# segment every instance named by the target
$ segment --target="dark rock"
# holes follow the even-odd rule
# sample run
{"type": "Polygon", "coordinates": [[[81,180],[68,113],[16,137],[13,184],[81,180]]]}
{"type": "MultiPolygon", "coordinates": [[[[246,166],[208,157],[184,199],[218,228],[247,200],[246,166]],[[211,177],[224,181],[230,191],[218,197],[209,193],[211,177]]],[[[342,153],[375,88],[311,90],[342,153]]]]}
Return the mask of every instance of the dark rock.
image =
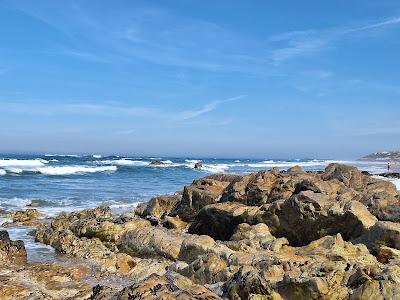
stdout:
{"type": "Polygon", "coordinates": [[[149,165],[156,166],[165,164],[161,161],[159,160],[155,160],[151,161],[149,165]]]}
{"type": "Polygon", "coordinates": [[[26,263],[27,259],[27,254],[25,249],[24,242],[20,240],[14,241],[10,240],[9,235],[7,231],[0,231],[0,263],[4,264],[10,262],[26,263]]]}
{"type": "Polygon", "coordinates": [[[194,169],[201,169],[202,167],[202,163],[200,162],[196,162],[194,166],[194,169]]]}
{"type": "Polygon", "coordinates": [[[219,240],[229,240],[238,224],[243,223],[250,223],[248,224],[258,223],[257,217],[263,214],[258,207],[247,206],[239,203],[227,202],[209,205],[200,210],[195,219],[188,229],[188,233],[205,234],[219,240]]]}
{"type": "Polygon", "coordinates": [[[371,251],[375,253],[379,252],[380,248],[383,246],[392,247],[390,248],[400,249],[400,224],[398,223],[383,221],[379,221],[361,236],[353,241],[357,243],[362,243],[366,245],[371,251]]]}

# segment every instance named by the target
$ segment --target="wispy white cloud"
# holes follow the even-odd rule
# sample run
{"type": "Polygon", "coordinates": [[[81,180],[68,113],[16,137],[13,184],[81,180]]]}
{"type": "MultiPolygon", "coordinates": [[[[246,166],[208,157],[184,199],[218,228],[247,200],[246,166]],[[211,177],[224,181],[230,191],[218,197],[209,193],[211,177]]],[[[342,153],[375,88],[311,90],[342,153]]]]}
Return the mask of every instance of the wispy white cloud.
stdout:
{"type": "MultiPolygon", "coordinates": [[[[120,117],[137,117],[151,119],[156,119],[174,121],[181,121],[193,119],[216,110],[221,105],[247,97],[247,95],[240,95],[231,98],[209,102],[200,108],[195,110],[171,111],[160,109],[152,107],[124,105],[116,102],[100,103],[86,102],[76,103],[53,103],[45,101],[18,101],[10,102],[4,101],[0,107],[0,113],[28,114],[32,115],[47,116],[70,115],[89,115],[109,117],[119,116],[120,117]]],[[[130,134],[134,132],[130,130],[119,134],[130,134]]]]}
{"type": "Polygon", "coordinates": [[[363,31],[380,28],[385,27],[392,25],[399,25],[400,23],[400,17],[396,17],[389,19],[378,22],[373,23],[365,25],[360,27],[356,27],[348,30],[350,31],[348,32],[354,31],[352,32],[359,31],[363,31]]]}
{"type": "Polygon", "coordinates": [[[271,58],[272,62],[276,67],[287,61],[299,57],[311,55],[334,47],[335,43],[348,36],[363,32],[386,28],[391,26],[400,25],[400,16],[360,26],[341,26],[320,30],[309,30],[285,32],[271,37],[269,40],[272,44],[278,44],[271,52],[271,58]]]}
{"type": "Polygon", "coordinates": [[[200,108],[196,110],[192,110],[186,111],[179,113],[177,119],[186,120],[192,119],[213,111],[217,109],[222,104],[238,100],[247,97],[247,95],[238,95],[240,96],[232,97],[227,99],[214,101],[206,104],[200,108]]]}

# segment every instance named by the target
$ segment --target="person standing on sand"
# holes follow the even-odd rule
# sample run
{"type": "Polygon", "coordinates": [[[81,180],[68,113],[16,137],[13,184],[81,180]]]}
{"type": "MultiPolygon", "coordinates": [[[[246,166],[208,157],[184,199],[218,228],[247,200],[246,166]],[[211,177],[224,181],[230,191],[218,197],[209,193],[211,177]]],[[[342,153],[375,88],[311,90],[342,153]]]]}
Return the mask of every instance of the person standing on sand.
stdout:
{"type": "Polygon", "coordinates": [[[387,167],[389,173],[391,167],[391,163],[390,161],[387,163],[387,167]]]}

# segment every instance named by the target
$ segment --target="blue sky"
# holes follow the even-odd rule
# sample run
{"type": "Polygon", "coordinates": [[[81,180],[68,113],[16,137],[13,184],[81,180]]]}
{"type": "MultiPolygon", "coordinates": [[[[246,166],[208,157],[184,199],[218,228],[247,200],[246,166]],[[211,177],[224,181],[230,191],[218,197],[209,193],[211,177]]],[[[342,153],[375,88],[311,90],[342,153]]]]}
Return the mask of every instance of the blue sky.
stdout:
{"type": "Polygon", "coordinates": [[[400,3],[396,1],[286,1],[29,1],[12,1],[2,0],[0,7],[0,152],[115,153],[174,156],[249,157],[312,157],[355,158],[373,151],[399,149],[400,127],[400,3]]]}

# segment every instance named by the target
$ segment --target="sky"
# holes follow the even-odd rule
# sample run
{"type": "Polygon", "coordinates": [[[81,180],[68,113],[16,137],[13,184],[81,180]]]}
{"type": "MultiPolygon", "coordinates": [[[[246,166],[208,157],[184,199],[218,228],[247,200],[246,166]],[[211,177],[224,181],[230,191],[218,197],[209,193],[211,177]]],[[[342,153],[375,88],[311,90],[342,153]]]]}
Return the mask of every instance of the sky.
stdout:
{"type": "Polygon", "coordinates": [[[371,152],[400,149],[400,1],[341,0],[333,1],[194,1],[181,0],[145,1],[60,1],[0,0],[0,152],[11,152],[128,154],[199,157],[296,158],[356,158],[371,152]]]}

